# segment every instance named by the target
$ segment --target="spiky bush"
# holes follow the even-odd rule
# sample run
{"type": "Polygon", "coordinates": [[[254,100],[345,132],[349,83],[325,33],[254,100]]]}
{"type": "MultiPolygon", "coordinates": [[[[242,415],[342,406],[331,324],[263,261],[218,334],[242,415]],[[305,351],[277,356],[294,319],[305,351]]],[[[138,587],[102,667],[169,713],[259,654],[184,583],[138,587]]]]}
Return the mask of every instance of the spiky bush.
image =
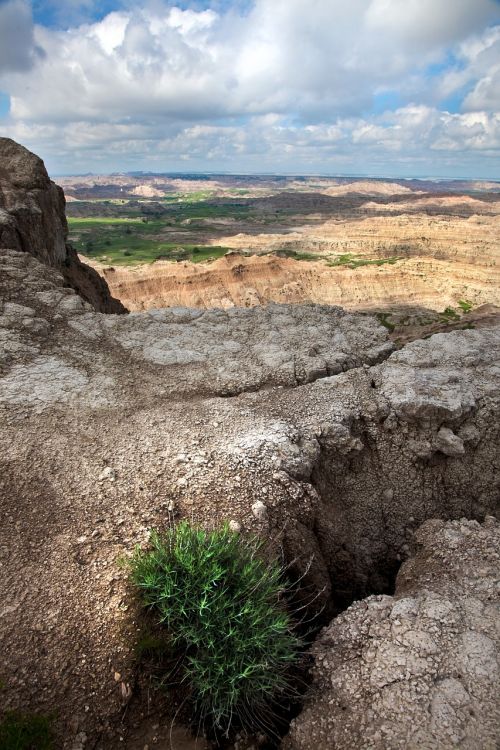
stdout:
{"type": "Polygon", "coordinates": [[[244,540],[225,525],[222,529],[208,532],[184,522],[164,533],[152,532],[149,551],[136,549],[130,564],[132,580],[141,591],[145,605],[157,613],[159,620],[168,630],[173,643],[183,655],[183,680],[188,680],[195,705],[203,720],[216,730],[227,733],[234,722],[249,728],[267,728],[272,722],[273,707],[291,692],[288,672],[298,656],[299,639],[293,634],[290,619],[283,602],[284,585],[279,564],[266,562],[261,555],[262,543],[254,538],[244,540]]]}

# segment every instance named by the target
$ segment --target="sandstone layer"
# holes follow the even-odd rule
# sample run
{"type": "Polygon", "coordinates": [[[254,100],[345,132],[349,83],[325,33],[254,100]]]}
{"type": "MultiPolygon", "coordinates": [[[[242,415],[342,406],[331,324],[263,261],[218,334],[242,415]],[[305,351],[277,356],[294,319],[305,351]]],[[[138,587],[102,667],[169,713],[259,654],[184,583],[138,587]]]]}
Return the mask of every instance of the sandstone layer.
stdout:
{"type": "Polygon", "coordinates": [[[470,263],[459,260],[440,260],[429,257],[402,258],[393,264],[364,266],[352,269],[345,266],[330,266],[323,261],[306,261],[267,255],[244,256],[238,253],[233,253],[210,263],[171,262],[159,261],[153,264],[131,267],[107,267],[93,261],[88,261],[100,272],[112,291],[131,310],[141,310],[169,306],[185,306],[201,308],[219,307],[226,309],[234,306],[251,307],[271,302],[284,303],[300,303],[309,302],[341,306],[351,310],[370,310],[379,311],[411,307],[439,311],[456,306],[458,300],[468,300],[474,307],[487,303],[500,305],[500,274],[493,264],[476,262],[470,263]]]}
{"type": "Polygon", "coordinates": [[[496,748],[499,742],[500,712],[498,693],[500,684],[498,571],[500,563],[500,524],[492,516],[481,525],[473,521],[427,521],[416,534],[417,552],[399,571],[395,596],[374,596],[354,604],[323,631],[313,646],[314,680],[303,711],[292,724],[290,734],[282,746],[288,750],[315,750],[319,748],[393,750],[416,748],[465,749],[496,748]]]}
{"type": "Polygon", "coordinates": [[[66,242],[68,231],[65,213],[65,200],[63,190],[50,180],[42,160],[34,154],[8,138],[0,138],[0,248],[9,248],[29,253],[61,272],[66,282],[97,309],[103,312],[125,313],[124,305],[111,297],[108,287],[91,267],[81,262],[74,250],[66,242]]]}
{"type": "Polygon", "coordinates": [[[105,278],[113,293],[131,310],[180,305],[200,308],[242,306],[248,307],[271,302],[310,302],[339,305],[354,310],[366,309],[383,310],[415,306],[442,312],[447,306],[456,307],[458,300],[468,300],[474,307],[484,304],[500,305],[500,220],[497,203],[486,203],[467,196],[428,199],[424,204],[413,195],[413,203],[363,204],[354,217],[324,220],[320,215],[303,217],[305,223],[287,232],[259,233],[237,232],[237,227],[225,220],[225,230],[213,243],[232,248],[233,253],[211,263],[171,262],[159,261],[152,264],[133,267],[112,267],[86,259],[105,278]],[[349,268],[348,257],[364,261],[391,259],[390,263],[349,268]],[[290,257],[279,257],[279,253],[307,253],[309,260],[290,257]],[[471,215],[453,215],[454,208],[463,211],[464,205],[471,208],[471,215]],[[346,261],[335,266],[339,259],[346,261]]]}

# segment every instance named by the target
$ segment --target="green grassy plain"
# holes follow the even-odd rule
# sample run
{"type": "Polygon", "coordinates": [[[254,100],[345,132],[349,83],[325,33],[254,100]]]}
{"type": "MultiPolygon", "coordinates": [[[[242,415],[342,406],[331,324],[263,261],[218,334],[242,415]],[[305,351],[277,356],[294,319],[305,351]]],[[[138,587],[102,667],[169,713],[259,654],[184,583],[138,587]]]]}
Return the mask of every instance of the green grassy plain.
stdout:
{"type": "MultiPolygon", "coordinates": [[[[160,200],[113,204],[115,215],[109,215],[111,201],[102,202],[88,201],[89,213],[94,213],[97,204],[105,215],[68,217],[69,239],[79,253],[107,265],[132,265],[150,263],[160,260],[203,262],[220,257],[228,251],[228,246],[208,244],[210,240],[221,235],[221,220],[232,220],[238,224],[273,224],[282,220],[287,211],[280,211],[273,214],[259,214],[250,203],[235,199],[214,200],[211,191],[198,191],[190,193],[173,193],[160,200]]],[[[323,260],[330,266],[344,266],[353,269],[369,265],[393,264],[402,259],[398,257],[368,258],[349,253],[335,257],[296,250],[285,246],[277,251],[277,255],[303,261],[323,260]]]]}
{"type": "Polygon", "coordinates": [[[68,218],[70,232],[69,237],[77,252],[107,265],[132,265],[153,262],[157,260],[190,260],[194,262],[210,261],[227,253],[228,247],[199,244],[179,241],[165,241],[164,237],[169,225],[164,219],[149,219],[145,221],[140,218],[91,217],[93,218],[68,218]]]}

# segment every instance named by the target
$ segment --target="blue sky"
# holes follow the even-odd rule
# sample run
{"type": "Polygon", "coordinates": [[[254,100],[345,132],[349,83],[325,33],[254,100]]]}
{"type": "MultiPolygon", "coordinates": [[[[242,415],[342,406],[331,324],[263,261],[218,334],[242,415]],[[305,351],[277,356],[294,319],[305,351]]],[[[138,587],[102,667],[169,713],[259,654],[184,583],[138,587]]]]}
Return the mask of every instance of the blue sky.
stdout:
{"type": "Polygon", "coordinates": [[[496,0],[323,0],[285,0],[139,1],[0,0],[0,134],[15,138],[41,155],[52,173],[124,171],[128,170],[341,173],[402,176],[500,177],[500,3],[496,0]]]}
{"type": "MultiPolygon", "coordinates": [[[[32,5],[33,18],[35,23],[54,28],[67,28],[78,22],[94,22],[102,19],[109,13],[117,10],[134,11],[138,4],[134,2],[117,2],[113,0],[102,0],[98,2],[91,0],[83,3],[67,2],[59,2],[59,0],[36,0],[32,5]]],[[[250,0],[212,0],[208,3],[201,0],[180,0],[174,4],[184,10],[190,9],[198,11],[210,8],[217,12],[223,13],[237,10],[243,14],[249,10],[252,4],[250,0]]],[[[0,0],[0,4],[7,1],[0,0]]]]}

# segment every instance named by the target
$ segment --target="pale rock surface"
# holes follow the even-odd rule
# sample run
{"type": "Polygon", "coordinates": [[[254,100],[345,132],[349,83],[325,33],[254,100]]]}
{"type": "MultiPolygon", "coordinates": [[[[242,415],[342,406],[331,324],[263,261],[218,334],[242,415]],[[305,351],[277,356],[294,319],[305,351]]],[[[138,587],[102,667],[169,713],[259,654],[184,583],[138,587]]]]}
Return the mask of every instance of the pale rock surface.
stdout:
{"type": "MultiPolygon", "coordinates": [[[[86,353],[96,366],[106,352],[113,352],[124,361],[131,357],[138,365],[159,366],[158,376],[175,392],[201,392],[228,395],[269,385],[293,386],[366,364],[374,364],[386,358],[393,349],[384,329],[374,318],[346,313],[340,308],[321,306],[272,305],[254,310],[239,309],[202,311],[183,308],[171,308],[127,315],[106,315],[97,313],[72,290],[63,286],[63,280],[26,254],[0,250],[0,291],[5,302],[0,311],[0,336],[11,342],[4,352],[5,364],[11,363],[13,369],[0,386],[0,401],[23,403],[27,388],[34,387],[32,398],[48,405],[55,399],[61,402],[80,397],[80,391],[89,381],[89,373],[61,361],[58,373],[58,352],[61,346],[82,362],[86,353]],[[39,381],[58,379],[58,386],[49,386],[53,395],[39,398],[39,381]],[[22,306],[15,302],[18,284],[25,284],[23,293],[30,306],[22,306]],[[44,354],[40,357],[27,359],[28,352],[44,354]],[[25,356],[16,368],[18,358],[14,349],[25,356]],[[15,393],[15,382],[20,382],[20,394],[15,393]],[[97,350],[93,354],[93,342],[97,342],[97,350]]],[[[112,391],[113,378],[105,376],[106,367],[103,363],[99,378],[102,387],[105,379],[111,390],[93,401],[97,407],[105,399],[117,398],[112,391]]]]}
{"type": "Polygon", "coordinates": [[[285,750],[315,750],[319,748],[393,750],[415,750],[419,748],[494,750],[500,743],[500,704],[498,699],[500,684],[500,594],[498,577],[500,562],[500,524],[490,516],[482,525],[474,521],[428,521],[416,532],[417,552],[399,571],[395,596],[372,596],[353,605],[324,629],[311,649],[314,658],[313,683],[302,712],[292,723],[289,735],[282,745],[285,750]]]}
{"type": "Polygon", "coordinates": [[[26,252],[0,251],[0,421],[0,508],[4,522],[0,528],[0,647],[5,657],[0,672],[5,707],[58,713],[63,748],[82,732],[98,747],[112,748],[125,701],[134,696],[135,642],[140,621],[138,606],[116,561],[148,538],[148,529],[186,517],[209,528],[229,520],[244,533],[261,533],[295,566],[294,573],[318,594],[315,605],[337,608],[369,593],[389,591],[399,564],[408,557],[415,530],[428,518],[478,518],[498,511],[499,351],[500,331],[494,328],[441,334],[392,354],[385,330],[369,317],[346,314],[337,308],[273,306],[256,311],[167,310],[124,316],[98,314],[66,287],[62,277],[26,252]],[[460,441],[465,451],[450,456],[441,450],[460,441]],[[266,508],[266,519],[255,517],[254,506],[266,508]]]}

